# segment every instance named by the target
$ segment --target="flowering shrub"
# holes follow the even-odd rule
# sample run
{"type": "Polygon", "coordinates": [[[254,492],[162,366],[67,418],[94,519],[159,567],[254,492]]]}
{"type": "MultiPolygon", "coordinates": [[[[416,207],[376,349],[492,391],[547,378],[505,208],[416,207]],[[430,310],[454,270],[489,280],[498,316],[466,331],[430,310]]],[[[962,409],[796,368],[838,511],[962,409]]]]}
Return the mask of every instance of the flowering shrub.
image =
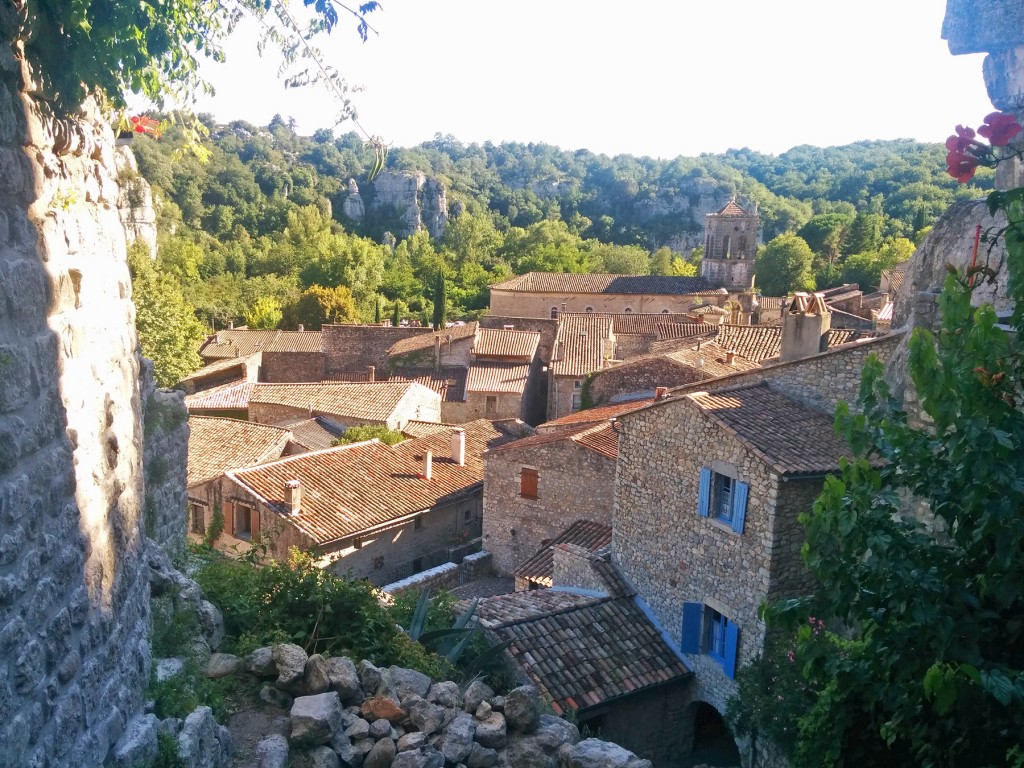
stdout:
{"type": "Polygon", "coordinates": [[[145,116],[132,115],[129,119],[131,130],[135,133],[151,135],[154,138],[159,138],[161,134],[161,127],[160,122],[145,116]]]}

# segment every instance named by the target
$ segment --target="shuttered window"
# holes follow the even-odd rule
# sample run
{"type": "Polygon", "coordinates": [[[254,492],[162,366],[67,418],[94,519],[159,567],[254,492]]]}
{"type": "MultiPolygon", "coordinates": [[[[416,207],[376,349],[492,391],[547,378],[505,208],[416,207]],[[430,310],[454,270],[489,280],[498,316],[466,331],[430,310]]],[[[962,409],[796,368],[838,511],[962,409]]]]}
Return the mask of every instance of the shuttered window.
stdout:
{"type": "Polygon", "coordinates": [[[520,482],[520,496],[524,498],[533,499],[538,499],[538,482],[539,476],[537,470],[525,467],[521,469],[520,482]]]}
{"type": "Polygon", "coordinates": [[[738,533],[743,533],[745,522],[745,515],[749,492],[749,485],[733,478],[714,472],[708,468],[701,468],[699,475],[697,510],[699,517],[711,517],[728,524],[738,533]]]}

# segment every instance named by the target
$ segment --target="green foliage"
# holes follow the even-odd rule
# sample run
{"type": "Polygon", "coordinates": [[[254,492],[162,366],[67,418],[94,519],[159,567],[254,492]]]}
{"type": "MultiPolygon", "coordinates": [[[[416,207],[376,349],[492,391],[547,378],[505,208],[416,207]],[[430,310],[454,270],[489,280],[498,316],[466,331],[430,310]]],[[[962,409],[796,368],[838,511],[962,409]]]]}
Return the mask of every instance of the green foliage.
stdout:
{"type": "Polygon", "coordinates": [[[812,270],[813,254],[810,248],[803,239],[793,234],[784,234],[775,238],[759,251],[755,265],[757,283],[765,295],[774,296],[785,295],[793,291],[813,290],[815,286],[812,270]]]}
{"type": "Polygon", "coordinates": [[[317,285],[313,285],[302,293],[296,303],[285,308],[284,313],[284,323],[287,327],[296,328],[301,323],[306,330],[320,330],[324,323],[345,323],[355,321],[357,315],[351,291],[345,286],[330,288],[317,285]]]}
{"type": "Polygon", "coordinates": [[[334,441],[333,445],[344,445],[373,439],[377,439],[388,445],[394,445],[404,440],[405,436],[401,431],[391,430],[384,425],[361,425],[347,428],[340,438],[334,441]]]}
{"type": "Polygon", "coordinates": [[[392,327],[400,327],[402,317],[400,301],[396,300],[393,305],[391,320],[392,327]]]}
{"type": "Polygon", "coordinates": [[[442,270],[438,270],[436,275],[434,284],[432,325],[435,330],[446,328],[447,309],[446,286],[445,276],[442,270]]]}
{"type": "Polygon", "coordinates": [[[204,536],[203,543],[208,548],[212,548],[223,532],[225,528],[225,518],[223,508],[221,503],[217,500],[212,507],[211,519],[204,536]]]}
{"type": "Polygon", "coordinates": [[[166,731],[159,731],[157,735],[157,754],[155,759],[150,768],[188,768],[184,760],[180,755],[177,740],[172,734],[166,731]]]}
{"type": "Polygon", "coordinates": [[[185,300],[178,282],[155,265],[142,244],[136,243],[129,249],[128,262],[133,284],[133,297],[136,307],[136,326],[143,355],[153,360],[155,379],[160,386],[171,386],[201,366],[198,350],[206,332],[196,318],[193,309],[185,300]]]}
{"type": "Polygon", "coordinates": [[[273,329],[279,326],[283,318],[282,308],[280,302],[272,296],[264,296],[257,299],[253,305],[244,313],[243,317],[247,327],[254,329],[273,329]]]}

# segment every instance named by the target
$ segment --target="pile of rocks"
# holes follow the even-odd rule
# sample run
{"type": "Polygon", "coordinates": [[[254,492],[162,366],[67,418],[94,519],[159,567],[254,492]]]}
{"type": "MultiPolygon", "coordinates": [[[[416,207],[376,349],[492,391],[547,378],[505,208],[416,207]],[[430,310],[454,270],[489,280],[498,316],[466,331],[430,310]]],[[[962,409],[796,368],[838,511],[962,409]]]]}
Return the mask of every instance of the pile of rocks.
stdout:
{"type": "Polygon", "coordinates": [[[616,745],[592,738],[581,742],[577,726],[555,716],[542,714],[537,689],[525,685],[499,697],[482,681],[473,681],[464,691],[454,682],[434,682],[426,674],[399,667],[379,668],[365,660],[357,664],[349,659],[308,655],[299,646],[284,644],[258,649],[244,659],[216,652],[210,659],[206,674],[213,677],[235,674],[251,675],[261,680],[260,699],[290,712],[257,746],[258,768],[277,768],[307,762],[315,768],[439,768],[443,766],[541,768],[650,768],[651,763],[616,745]]]}

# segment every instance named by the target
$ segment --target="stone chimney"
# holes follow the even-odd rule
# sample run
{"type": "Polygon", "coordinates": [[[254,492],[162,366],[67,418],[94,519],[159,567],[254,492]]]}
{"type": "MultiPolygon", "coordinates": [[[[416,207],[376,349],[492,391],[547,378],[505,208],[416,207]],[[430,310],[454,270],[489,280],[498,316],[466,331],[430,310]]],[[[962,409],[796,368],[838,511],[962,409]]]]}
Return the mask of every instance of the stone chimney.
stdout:
{"type": "Polygon", "coordinates": [[[234,328],[234,322],[233,320],[229,320],[228,324],[228,328],[229,330],[233,330],[234,328]]]}
{"type": "Polygon", "coordinates": [[[300,323],[299,323],[297,327],[297,330],[300,332],[304,332],[305,328],[304,329],[304,324],[300,323]]]}
{"type": "Polygon", "coordinates": [[[432,480],[432,451],[427,451],[424,458],[424,463],[423,478],[428,481],[432,480]]]}
{"type": "Polygon", "coordinates": [[[465,466],[466,437],[464,429],[460,428],[452,429],[451,438],[451,457],[453,462],[459,466],[465,466]]]}
{"type": "Polygon", "coordinates": [[[369,365],[367,371],[367,381],[371,383],[376,382],[375,375],[375,366],[369,365]]]}
{"type": "Polygon", "coordinates": [[[819,353],[827,349],[827,338],[831,325],[831,313],[825,304],[822,293],[809,294],[805,292],[797,292],[789,306],[789,310],[784,316],[781,339],[780,362],[786,362],[802,359],[819,353]]]}
{"type": "Polygon", "coordinates": [[[728,350],[725,354],[725,363],[728,365],[733,365],[735,357],[735,350],[728,350]]]}
{"type": "Polygon", "coordinates": [[[658,386],[655,390],[655,400],[659,401],[667,398],[668,394],[668,387],[658,386]]]}
{"type": "Polygon", "coordinates": [[[293,479],[285,482],[284,489],[284,501],[288,509],[289,516],[297,516],[301,510],[301,501],[302,493],[301,482],[297,479],[293,479]]]}
{"type": "Polygon", "coordinates": [[[504,330],[514,330],[514,324],[504,324],[503,327],[504,330]]]}

